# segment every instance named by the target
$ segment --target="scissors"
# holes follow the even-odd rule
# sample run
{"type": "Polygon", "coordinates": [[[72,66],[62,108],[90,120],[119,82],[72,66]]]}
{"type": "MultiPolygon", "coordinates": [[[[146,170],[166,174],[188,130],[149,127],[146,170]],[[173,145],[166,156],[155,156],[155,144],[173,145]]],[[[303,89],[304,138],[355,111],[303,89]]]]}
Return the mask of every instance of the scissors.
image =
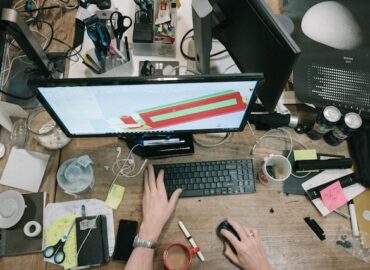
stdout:
{"type": "Polygon", "coordinates": [[[46,258],[50,258],[54,256],[54,262],[58,264],[61,264],[65,259],[65,254],[63,248],[70,232],[72,228],[75,223],[75,221],[73,221],[69,226],[65,233],[55,245],[46,247],[44,251],[43,252],[43,256],[46,258]]]}
{"type": "Polygon", "coordinates": [[[120,41],[122,38],[124,33],[131,27],[132,23],[132,19],[128,16],[123,16],[121,12],[116,11],[111,14],[110,18],[110,22],[112,27],[113,33],[116,39],[116,46],[119,51],[120,49],[120,41]]]}
{"type": "Polygon", "coordinates": [[[87,33],[89,37],[93,42],[95,46],[95,53],[97,58],[101,64],[102,65],[102,69],[105,70],[105,58],[107,55],[111,41],[110,35],[108,30],[105,25],[98,21],[94,21],[92,22],[86,23],[87,33]]]}

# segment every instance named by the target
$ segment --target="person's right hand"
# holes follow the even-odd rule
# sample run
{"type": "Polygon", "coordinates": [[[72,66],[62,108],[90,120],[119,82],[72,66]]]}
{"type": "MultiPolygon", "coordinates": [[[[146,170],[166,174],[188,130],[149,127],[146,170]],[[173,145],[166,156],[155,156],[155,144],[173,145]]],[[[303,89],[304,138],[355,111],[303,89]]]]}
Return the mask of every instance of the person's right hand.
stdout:
{"type": "Polygon", "coordinates": [[[270,264],[267,259],[266,255],[262,246],[260,238],[256,229],[245,227],[243,227],[236,222],[232,220],[228,219],[229,224],[233,227],[240,237],[240,241],[231,233],[225,229],[221,230],[221,234],[230,241],[230,242],[234,247],[237,253],[235,254],[229,245],[225,241],[225,248],[224,253],[227,258],[233,263],[240,268],[246,270],[271,270],[272,268],[270,264]]]}

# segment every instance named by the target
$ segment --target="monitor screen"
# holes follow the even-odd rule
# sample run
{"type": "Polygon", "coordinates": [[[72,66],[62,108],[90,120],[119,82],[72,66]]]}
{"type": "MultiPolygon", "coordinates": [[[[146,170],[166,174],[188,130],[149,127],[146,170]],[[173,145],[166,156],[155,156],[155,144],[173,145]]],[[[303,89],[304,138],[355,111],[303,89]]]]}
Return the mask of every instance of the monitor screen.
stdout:
{"type": "Polygon", "coordinates": [[[133,134],[190,132],[194,133],[211,132],[239,131],[244,128],[251,105],[254,101],[254,92],[262,78],[261,74],[242,75],[204,76],[186,76],[154,78],[146,78],[134,77],[128,78],[49,80],[31,81],[30,85],[43,105],[57,123],[68,136],[111,136],[133,134]]]}
{"type": "Polygon", "coordinates": [[[213,34],[225,47],[235,62],[241,72],[245,73],[254,72],[262,72],[265,78],[263,84],[256,93],[267,111],[273,111],[290,76],[295,61],[300,53],[300,49],[275,16],[269,10],[264,0],[208,0],[213,8],[214,23],[213,34]]]}

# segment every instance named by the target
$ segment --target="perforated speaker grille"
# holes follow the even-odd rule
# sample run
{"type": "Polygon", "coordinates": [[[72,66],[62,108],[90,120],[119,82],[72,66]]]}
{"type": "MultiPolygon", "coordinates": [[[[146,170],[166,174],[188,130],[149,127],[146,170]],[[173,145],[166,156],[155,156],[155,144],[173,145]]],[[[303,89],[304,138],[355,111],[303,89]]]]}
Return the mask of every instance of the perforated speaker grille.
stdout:
{"type": "Polygon", "coordinates": [[[308,83],[308,89],[311,89],[311,94],[313,98],[320,98],[329,102],[330,103],[341,103],[355,107],[361,106],[370,107],[370,72],[352,70],[341,68],[335,68],[319,64],[313,64],[308,67],[307,73],[308,83]]]}

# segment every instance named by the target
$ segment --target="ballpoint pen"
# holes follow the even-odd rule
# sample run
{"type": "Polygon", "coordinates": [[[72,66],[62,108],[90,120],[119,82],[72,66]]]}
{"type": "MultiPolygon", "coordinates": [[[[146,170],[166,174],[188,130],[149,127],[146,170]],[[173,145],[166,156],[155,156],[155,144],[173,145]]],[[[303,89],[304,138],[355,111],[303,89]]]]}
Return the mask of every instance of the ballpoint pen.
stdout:
{"type": "MultiPolygon", "coordinates": [[[[185,226],[182,222],[183,221],[179,221],[178,223],[181,229],[185,236],[188,240],[192,247],[194,248],[198,247],[194,240],[185,226]]],[[[202,251],[199,251],[196,253],[199,258],[202,262],[206,260],[201,252],[202,251]]]]}

